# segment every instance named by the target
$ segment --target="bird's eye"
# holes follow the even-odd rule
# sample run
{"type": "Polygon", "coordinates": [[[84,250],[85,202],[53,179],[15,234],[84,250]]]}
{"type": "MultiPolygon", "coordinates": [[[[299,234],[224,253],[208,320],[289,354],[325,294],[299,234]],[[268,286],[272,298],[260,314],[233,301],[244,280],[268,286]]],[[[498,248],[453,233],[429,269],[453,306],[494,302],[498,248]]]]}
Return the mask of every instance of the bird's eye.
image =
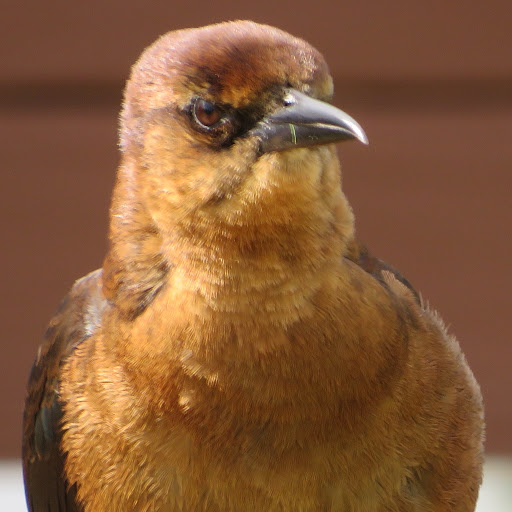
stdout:
{"type": "Polygon", "coordinates": [[[211,102],[204,99],[199,98],[194,102],[193,109],[193,113],[195,121],[204,127],[210,128],[217,124],[221,120],[222,116],[222,112],[217,105],[211,102]]]}

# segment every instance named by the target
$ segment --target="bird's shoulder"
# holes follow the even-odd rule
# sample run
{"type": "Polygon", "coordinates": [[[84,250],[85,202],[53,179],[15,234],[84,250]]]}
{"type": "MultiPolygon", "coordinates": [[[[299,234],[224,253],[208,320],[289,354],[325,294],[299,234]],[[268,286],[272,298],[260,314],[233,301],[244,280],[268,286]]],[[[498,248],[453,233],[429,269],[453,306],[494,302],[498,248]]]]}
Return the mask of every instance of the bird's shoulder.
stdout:
{"type": "Polygon", "coordinates": [[[60,449],[61,433],[62,405],[59,394],[61,366],[71,356],[76,347],[93,334],[100,322],[106,302],[101,289],[101,268],[78,280],[60,305],[55,315],[50,322],[30,373],[24,415],[22,453],[27,505],[31,512],[47,511],[78,512],[82,510],[76,500],[74,486],[69,486],[64,474],[64,464],[65,456],[60,449]]]}

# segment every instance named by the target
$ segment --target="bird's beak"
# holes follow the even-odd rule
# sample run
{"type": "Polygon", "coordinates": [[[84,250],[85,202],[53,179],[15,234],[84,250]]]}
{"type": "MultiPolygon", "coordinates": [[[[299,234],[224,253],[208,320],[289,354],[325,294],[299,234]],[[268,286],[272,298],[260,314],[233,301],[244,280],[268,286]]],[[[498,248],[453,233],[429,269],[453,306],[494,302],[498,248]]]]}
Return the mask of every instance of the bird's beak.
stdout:
{"type": "Polygon", "coordinates": [[[289,89],[284,99],[284,106],[270,115],[261,120],[250,132],[261,140],[261,153],[326,144],[355,138],[364,144],[368,144],[367,136],[360,125],[349,115],[337,108],[327,103],[310,97],[294,89],[289,89]]]}

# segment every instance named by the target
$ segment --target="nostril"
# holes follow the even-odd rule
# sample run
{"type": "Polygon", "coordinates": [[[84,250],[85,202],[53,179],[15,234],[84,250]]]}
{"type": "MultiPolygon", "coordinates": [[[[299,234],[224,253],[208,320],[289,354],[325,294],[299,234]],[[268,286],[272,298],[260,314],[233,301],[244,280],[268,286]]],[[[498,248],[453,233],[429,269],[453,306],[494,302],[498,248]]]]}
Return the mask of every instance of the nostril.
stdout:
{"type": "Polygon", "coordinates": [[[286,107],[293,105],[296,101],[293,95],[289,93],[284,97],[283,101],[283,105],[286,107]]]}

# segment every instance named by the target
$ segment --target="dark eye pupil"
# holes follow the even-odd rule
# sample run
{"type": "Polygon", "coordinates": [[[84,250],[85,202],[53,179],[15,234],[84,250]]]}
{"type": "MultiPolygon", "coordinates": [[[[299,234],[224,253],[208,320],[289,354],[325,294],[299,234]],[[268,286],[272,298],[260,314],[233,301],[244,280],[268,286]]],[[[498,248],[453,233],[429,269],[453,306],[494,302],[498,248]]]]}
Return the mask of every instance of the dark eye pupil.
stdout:
{"type": "Polygon", "coordinates": [[[197,121],[201,124],[206,127],[210,127],[217,123],[221,118],[221,113],[217,106],[213,103],[203,99],[199,99],[195,102],[194,109],[194,115],[197,121]]]}

